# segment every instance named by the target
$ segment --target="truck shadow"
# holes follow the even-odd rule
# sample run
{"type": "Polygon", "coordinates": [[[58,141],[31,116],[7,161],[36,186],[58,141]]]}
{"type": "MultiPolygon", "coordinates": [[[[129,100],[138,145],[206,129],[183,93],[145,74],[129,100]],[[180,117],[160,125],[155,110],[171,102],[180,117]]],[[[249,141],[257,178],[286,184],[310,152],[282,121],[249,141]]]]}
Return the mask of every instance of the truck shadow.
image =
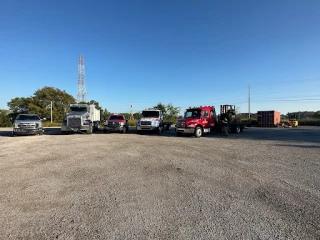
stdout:
{"type": "Polygon", "coordinates": [[[0,136],[3,137],[12,137],[12,129],[8,130],[10,129],[6,130],[8,129],[4,130],[0,130],[0,136]]]}
{"type": "MultiPolygon", "coordinates": [[[[205,134],[200,138],[204,138],[229,139],[232,140],[251,140],[274,141],[281,141],[287,143],[303,143],[301,142],[319,144],[320,147],[320,127],[311,127],[289,128],[267,128],[251,127],[246,129],[238,134],[234,133],[229,133],[229,136],[225,136],[220,132],[213,132],[205,134]]],[[[147,136],[164,137],[190,138],[195,138],[192,134],[177,136],[174,127],[171,127],[171,129],[160,134],[150,133],[142,134],[147,136]]],[[[305,146],[296,145],[297,147],[299,146],[302,148],[305,146]]],[[[136,131],[130,132],[136,134],[136,131]]],[[[316,144],[313,148],[317,147],[316,144]]]]}
{"type": "Polygon", "coordinates": [[[272,141],[295,142],[303,142],[316,143],[320,143],[320,127],[311,127],[289,128],[268,128],[250,127],[252,128],[247,128],[242,132],[238,134],[231,133],[228,137],[222,135],[222,133],[210,133],[205,137],[222,138],[238,139],[247,140],[257,140],[272,141]]]}

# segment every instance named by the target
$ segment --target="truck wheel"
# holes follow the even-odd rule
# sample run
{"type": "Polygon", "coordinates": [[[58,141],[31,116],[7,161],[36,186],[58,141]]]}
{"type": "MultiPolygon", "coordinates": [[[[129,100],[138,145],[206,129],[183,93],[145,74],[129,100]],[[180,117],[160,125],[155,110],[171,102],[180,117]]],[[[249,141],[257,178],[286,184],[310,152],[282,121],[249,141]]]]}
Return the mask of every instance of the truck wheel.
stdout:
{"type": "Polygon", "coordinates": [[[122,131],[122,133],[126,134],[125,133],[127,132],[127,128],[125,126],[122,131]]]}
{"type": "Polygon", "coordinates": [[[18,136],[14,133],[13,132],[12,137],[15,137],[18,136]]]}
{"type": "Polygon", "coordinates": [[[196,138],[200,138],[202,135],[202,128],[199,126],[198,126],[195,128],[194,135],[196,138]]]}
{"type": "Polygon", "coordinates": [[[161,134],[162,132],[162,127],[159,126],[156,131],[157,131],[158,134],[161,134]]]}
{"type": "Polygon", "coordinates": [[[240,126],[236,126],[235,129],[235,133],[238,134],[239,134],[241,130],[240,126]]]}
{"type": "Polygon", "coordinates": [[[41,131],[40,130],[39,135],[43,135],[43,131],[41,131]]]}

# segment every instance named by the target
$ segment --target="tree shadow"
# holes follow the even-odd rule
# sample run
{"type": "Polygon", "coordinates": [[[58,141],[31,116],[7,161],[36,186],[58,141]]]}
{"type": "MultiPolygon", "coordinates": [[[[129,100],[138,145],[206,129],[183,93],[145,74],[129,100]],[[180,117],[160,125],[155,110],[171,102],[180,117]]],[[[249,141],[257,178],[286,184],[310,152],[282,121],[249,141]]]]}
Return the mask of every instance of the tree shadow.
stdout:
{"type": "MultiPolygon", "coordinates": [[[[242,132],[238,134],[231,133],[227,138],[236,139],[251,140],[277,141],[290,142],[301,142],[316,143],[320,143],[320,127],[310,127],[288,128],[268,128],[250,127],[252,128],[247,128],[242,132]]],[[[210,137],[218,138],[222,137],[226,138],[226,137],[221,134],[217,133],[211,133],[205,136],[210,137]]]]}

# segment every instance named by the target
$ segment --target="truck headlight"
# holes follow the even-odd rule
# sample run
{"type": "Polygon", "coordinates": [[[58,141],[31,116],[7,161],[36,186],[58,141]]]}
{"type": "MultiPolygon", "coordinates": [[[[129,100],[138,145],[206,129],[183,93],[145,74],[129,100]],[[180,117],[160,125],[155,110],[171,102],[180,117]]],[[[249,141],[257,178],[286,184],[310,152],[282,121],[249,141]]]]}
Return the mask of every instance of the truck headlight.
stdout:
{"type": "Polygon", "coordinates": [[[153,121],[152,124],[152,126],[154,126],[158,127],[159,125],[159,121],[153,121]]]}
{"type": "Polygon", "coordinates": [[[19,128],[19,124],[17,123],[15,123],[14,126],[15,128],[19,128]]]}

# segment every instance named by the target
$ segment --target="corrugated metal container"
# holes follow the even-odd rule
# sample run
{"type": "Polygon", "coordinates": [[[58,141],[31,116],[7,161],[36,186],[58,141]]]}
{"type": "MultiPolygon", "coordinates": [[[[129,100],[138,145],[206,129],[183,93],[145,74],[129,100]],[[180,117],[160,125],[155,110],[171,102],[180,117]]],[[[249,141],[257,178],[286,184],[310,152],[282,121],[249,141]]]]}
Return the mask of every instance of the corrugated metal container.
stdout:
{"type": "Polygon", "coordinates": [[[257,118],[258,126],[263,127],[274,127],[278,124],[279,124],[281,119],[280,118],[280,112],[274,111],[258,111],[257,114],[257,118]]]}

